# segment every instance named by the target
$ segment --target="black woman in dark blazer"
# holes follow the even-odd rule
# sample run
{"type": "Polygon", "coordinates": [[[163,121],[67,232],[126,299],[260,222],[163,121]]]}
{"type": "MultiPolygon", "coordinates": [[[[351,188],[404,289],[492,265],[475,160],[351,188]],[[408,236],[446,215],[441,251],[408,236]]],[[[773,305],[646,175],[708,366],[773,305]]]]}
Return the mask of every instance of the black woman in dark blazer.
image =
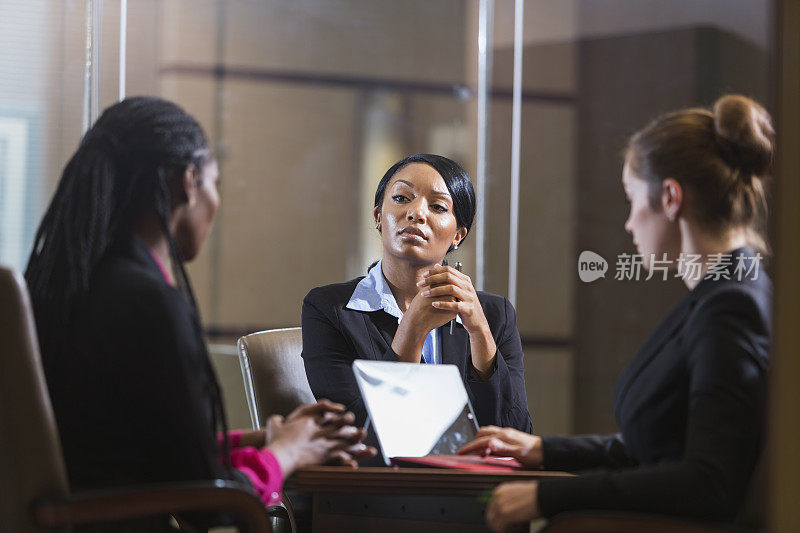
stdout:
{"type": "MultiPolygon", "coordinates": [[[[283,479],[298,467],[330,460],[353,464],[358,457],[375,453],[359,443],[363,431],[351,426],[354,416],[330,401],[301,407],[287,417],[271,417],[267,431],[228,432],[220,389],[205,346],[202,328],[184,263],[195,258],[211,228],[220,203],[217,187],[218,168],[200,124],[177,105],[157,98],[139,97],[122,101],[106,110],[89,130],[63,172],[56,191],[39,228],[26,273],[35,313],[43,361],[71,486],[87,488],[224,478],[234,479],[251,488],[267,504],[277,503],[283,479]]],[[[109,525],[102,530],[172,531],[166,516],[145,523],[109,525]]]]}
{"type": "Polygon", "coordinates": [[[449,266],[441,266],[446,254],[459,246],[468,233],[475,215],[475,196],[469,176],[457,163],[442,156],[419,154],[400,160],[385,173],[377,188],[373,213],[383,246],[382,260],[370,268],[368,275],[344,283],[315,288],[304,299],[302,312],[303,356],[309,383],[316,397],[326,397],[343,404],[356,415],[356,424],[364,423],[366,413],[351,367],[355,359],[458,365],[479,424],[501,424],[529,433],[532,428],[526,400],[522,349],[513,308],[506,298],[475,290],[468,276],[449,266]],[[457,320],[451,336],[450,320],[457,320]]]}
{"type": "Polygon", "coordinates": [[[632,137],[627,148],[622,183],[631,208],[625,226],[649,269],[666,259],[690,290],[653,332],[620,378],[615,395],[615,413],[622,433],[606,436],[538,437],[496,427],[481,428],[478,438],[461,451],[515,456],[530,467],[581,472],[578,477],[499,485],[487,509],[487,522],[496,531],[541,516],[548,517],[573,510],[618,510],[659,514],[722,522],[735,521],[763,443],[771,312],[772,285],[758,259],[766,244],[757,231],[763,227],[764,196],[763,181],[769,174],[775,136],[767,113],[760,105],[742,96],[726,96],[717,101],[712,111],[691,108],[663,115],[632,137]]]}

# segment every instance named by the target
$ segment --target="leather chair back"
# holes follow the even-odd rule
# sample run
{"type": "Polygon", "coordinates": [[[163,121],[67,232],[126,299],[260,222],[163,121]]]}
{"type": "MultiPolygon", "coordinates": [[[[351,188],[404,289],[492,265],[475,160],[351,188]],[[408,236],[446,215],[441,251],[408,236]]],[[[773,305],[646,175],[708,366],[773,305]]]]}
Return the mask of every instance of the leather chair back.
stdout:
{"type": "Polygon", "coordinates": [[[251,420],[254,429],[260,429],[268,417],[274,414],[286,415],[303,403],[314,403],[315,399],[308,383],[302,358],[302,335],[300,327],[262,331],[241,337],[238,341],[237,346],[251,420]]]}
{"type": "Polygon", "coordinates": [[[30,504],[35,498],[46,497],[63,498],[69,495],[69,487],[59,438],[40,359],[39,348],[31,304],[25,281],[19,273],[0,267],[0,530],[19,532],[46,531],[33,526],[30,504]]]}

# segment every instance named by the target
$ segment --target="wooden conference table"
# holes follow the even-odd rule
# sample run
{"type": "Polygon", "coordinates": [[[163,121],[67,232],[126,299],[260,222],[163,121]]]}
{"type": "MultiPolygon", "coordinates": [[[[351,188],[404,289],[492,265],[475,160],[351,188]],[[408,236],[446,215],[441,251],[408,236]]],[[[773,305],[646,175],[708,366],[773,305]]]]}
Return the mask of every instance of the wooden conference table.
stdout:
{"type": "Polygon", "coordinates": [[[284,489],[312,494],[312,532],[350,531],[388,533],[412,531],[418,533],[433,531],[466,533],[488,531],[484,519],[484,511],[491,491],[501,482],[539,479],[549,477],[571,475],[563,472],[533,471],[505,472],[479,472],[429,468],[364,467],[354,470],[344,467],[314,467],[299,470],[286,481],[284,489]]]}

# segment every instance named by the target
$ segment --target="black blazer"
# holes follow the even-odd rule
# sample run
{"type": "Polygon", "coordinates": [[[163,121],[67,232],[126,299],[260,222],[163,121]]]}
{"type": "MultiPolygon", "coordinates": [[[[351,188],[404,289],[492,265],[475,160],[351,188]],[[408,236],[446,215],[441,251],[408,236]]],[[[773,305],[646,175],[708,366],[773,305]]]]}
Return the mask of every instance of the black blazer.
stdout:
{"type": "MultiPolygon", "coordinates": [[[[771,281],[761,269],[757,279],[703,280],[679,302],[648,339],[618,381],[614,409],[622,434],[599,437],[547,437],[543,443],[545,466],[549,469],[576,470],[602,468],[606,470],[573,478],[541,481],[539,488],[539,506],[544,517],[579,509],[636,511],[720,521],[733,521],[743,500],[762,445],[771,321],[771,281]]],[[[745,248],[733,252],[734,262],[725,272],[733,277],[737,257],[753,257],[754,251],[745,248]]]]}
{"type": "Polygon", "coordinates": [[[76,311],[67,331],[69,341],[59,346],[42,345],[44,365],[71,485],[79,487],[100,487],[115,485],[228,478],[245,479],[222,466],[213,427],[210,382],[204,369],[206,364],[199,321],[190,303],[181,291],[167,284],[146,247],[138,238],[133,237],[114,250],[96,270],[87,299],[76,311]]]}
{"type": "MultiPolygon", "coordinates": [[[[382,310],[371,312],[353,310],[345,307],[362,277],[343,283],[312,289],[303,301],[302,316],[303,357],[310,386],[316,398],[326,398],[342,403],[355,414],[357,425],[363,425],[366,419],[366,411],[352,371],[352,362],[357,359],[397,361],[397,356],[390,347],[398,326],[397,319],[382,310]]],[[[506,298],[478,291],[478,296],[497,346],[496,368],[492,376],[486,381],[481,380],[472,366],[468,332],[458,322],[453,335],[449,335],[449,324],[441,328],[442,363],[457,365],[464,381],[470,401],[480,425],[492,424],[512,427],[531,433],[532,427],[525,389],[522,347],[516,325],[516,316],[513,307],[506,298]]]]}

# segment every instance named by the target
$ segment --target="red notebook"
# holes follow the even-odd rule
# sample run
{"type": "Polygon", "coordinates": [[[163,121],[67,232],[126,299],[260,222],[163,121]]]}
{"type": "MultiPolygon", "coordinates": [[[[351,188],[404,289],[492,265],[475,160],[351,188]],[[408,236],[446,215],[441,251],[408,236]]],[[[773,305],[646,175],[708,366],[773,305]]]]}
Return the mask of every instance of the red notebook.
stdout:
{"type": "Polygon", "coordinates": [[[408,467],[426,467],[455,469],[473,471],[493,472],[506,471],[515,471],[524,469],[523,465],[513,458],[507,458],[492,456],[488,456],[484,457],[475,455],[429,455],[421,457],[392,457],[391,461],[393,465],[408,467]]]}

